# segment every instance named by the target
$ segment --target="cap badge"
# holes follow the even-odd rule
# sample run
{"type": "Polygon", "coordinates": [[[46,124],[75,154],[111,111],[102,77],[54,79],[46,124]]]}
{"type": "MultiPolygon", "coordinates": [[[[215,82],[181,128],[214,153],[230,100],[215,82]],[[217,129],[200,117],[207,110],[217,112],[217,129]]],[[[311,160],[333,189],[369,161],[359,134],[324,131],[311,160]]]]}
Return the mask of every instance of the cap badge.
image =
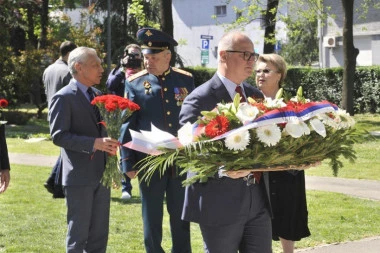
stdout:
{"type": "Polygon", "coordinates": [[[149,41],[147,44],[150,48],[152,46],[152,42],[149,41]]]}
{"type": "Polygon", "coordinates": [[[149,36],[153,35],[150,30],[147,30],[145,34],[149,37],[149,36]]]}

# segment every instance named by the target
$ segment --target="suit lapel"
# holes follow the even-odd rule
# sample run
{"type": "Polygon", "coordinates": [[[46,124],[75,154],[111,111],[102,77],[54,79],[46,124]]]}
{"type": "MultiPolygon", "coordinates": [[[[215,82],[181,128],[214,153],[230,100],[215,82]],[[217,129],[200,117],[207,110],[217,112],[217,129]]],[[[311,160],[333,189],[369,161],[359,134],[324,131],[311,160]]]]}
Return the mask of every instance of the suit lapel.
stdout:
{"type": "Polygon", "coordinates": [[[76,96],[84,108],[86,109],[93,120],[96,125],[98,123],[93,109],[92,106],[85,95],[82,91],[78,89],[78,86],[77,86],[75,81],[72,78],[72,80],[69,84],[73,92],[76,96]]]}
{"type": "Polygon", "coordinates": [[[224,85],[220,79],[217,74],[215,74],[212,79],[212,87],[215,93],[216,99],[219,102],[231,102],[232,100],[227,90],[224,85]]]}

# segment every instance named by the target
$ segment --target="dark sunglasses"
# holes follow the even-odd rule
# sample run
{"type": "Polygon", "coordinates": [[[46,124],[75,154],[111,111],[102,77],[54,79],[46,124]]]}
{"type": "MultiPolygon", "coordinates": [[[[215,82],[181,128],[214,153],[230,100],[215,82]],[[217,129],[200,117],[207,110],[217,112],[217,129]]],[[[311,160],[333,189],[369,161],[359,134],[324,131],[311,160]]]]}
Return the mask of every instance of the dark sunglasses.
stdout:
{"type": "Polygon", "coordinates": [[[249,61],[253,58],[254,61],[256,62],[258,60],[259,56],[259,54],[253,53],[246,51],[242,51],[230,50],[226,50],[226,52],[233,53],[242,53],[243,55],[244,60],[249,61]]]}
{"type": "Polygon", "coordinates": [[[268,69],[264,69],[260,70],[262,69],[258,69],[254,71],[257,73],[255,74],[261,74],[262,73],[267,74],[272,72],[276,72],[275,71],[268,69]]]}

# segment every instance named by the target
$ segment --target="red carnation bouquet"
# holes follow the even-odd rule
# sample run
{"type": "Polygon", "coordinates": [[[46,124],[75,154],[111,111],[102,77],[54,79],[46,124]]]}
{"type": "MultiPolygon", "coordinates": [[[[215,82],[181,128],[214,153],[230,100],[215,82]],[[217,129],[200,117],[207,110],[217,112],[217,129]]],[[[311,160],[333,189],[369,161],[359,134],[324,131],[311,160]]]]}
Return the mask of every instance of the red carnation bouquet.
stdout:
{"type": "MultiPolygon", "coordinates": [[[[123,123],[133,112],[140,109],[139,105],[125,98],[119,96],[113,95],[104,95],[95,97],[90,104],[97,106],[103,119],[100,123],[104,125],[107,130],[108,136],[114,139],[118,139],[120,135],[120,129],[123,123]]],[[[101,182],[107,187],[110,187],[113,183],[116,187],[120,187],[122,176],[121,170],[119,169],[118,156],[109,156],[107,159],[106,165],[101,182]]]]}
{"type": "Polygon", "coordinates": [[[8,101],[5,99],[0,99],[0,125],[5,124],[8,122],[6,121],[1,120],[2,116],[2,109],[8,106],[8,101]]]}

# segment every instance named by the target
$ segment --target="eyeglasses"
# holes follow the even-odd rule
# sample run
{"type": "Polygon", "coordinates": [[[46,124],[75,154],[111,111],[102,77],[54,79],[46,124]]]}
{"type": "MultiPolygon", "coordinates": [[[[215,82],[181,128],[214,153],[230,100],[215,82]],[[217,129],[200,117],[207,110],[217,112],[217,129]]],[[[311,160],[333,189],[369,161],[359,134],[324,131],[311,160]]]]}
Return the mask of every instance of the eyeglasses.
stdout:
{"type": "Polygon", "coordinates": [[[266,74],[276,72],[276,71],[268,69],[264,69],[260,70],[262,69],[259,69],[255,70],[256,74],[261,74],[262,73],[266,74]]]}
{"type": "Polygon", "coordinates": [[[230,50],[226,50],[226,52],[235,53],[242,53],[243,55],[244,60],[249,61],[250,61],[252,57],[255,62],[258,60],[259,54],[253,53],[246,51],[242,51],[230,50]]]}

